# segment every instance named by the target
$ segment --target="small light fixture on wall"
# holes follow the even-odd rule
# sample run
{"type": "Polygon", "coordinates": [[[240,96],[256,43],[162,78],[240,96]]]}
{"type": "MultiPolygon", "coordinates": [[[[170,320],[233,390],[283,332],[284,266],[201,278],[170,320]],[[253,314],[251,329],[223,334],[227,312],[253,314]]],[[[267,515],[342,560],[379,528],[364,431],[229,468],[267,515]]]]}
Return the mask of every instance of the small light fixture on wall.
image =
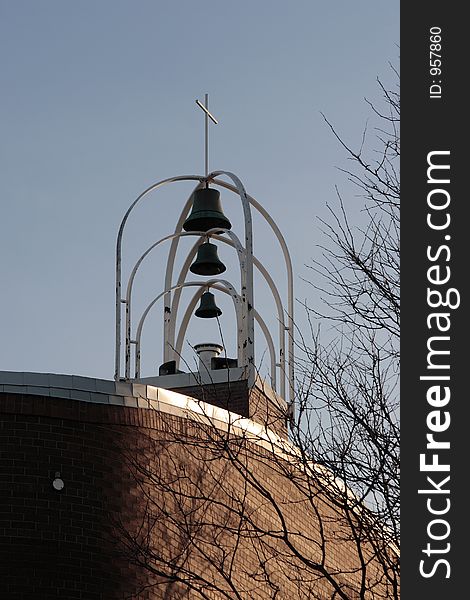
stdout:
{"type": "Polygon", "coordinates": [[[64,482],[61,478],[60,476],[60,472],[55,472],[55,478],[52,483],[53,488],[57,491],[61,491],[64,487],[64,482]]]}

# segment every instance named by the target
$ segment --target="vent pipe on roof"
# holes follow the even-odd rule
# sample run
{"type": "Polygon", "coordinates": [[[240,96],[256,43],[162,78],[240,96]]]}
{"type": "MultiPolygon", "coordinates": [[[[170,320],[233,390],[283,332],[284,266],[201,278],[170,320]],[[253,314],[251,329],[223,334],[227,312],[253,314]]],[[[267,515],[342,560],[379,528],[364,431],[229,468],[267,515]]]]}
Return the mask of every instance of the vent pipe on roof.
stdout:
{"type": "Polygon", "coordinates": [[[215,343],[201,343],[194,346],[194,350],[195,349],[199,357],[199,373],[205,373],[211,370],[211,364],[212,358],[218,357],[223,350],[224,349],[222,345],[215,343]]]}

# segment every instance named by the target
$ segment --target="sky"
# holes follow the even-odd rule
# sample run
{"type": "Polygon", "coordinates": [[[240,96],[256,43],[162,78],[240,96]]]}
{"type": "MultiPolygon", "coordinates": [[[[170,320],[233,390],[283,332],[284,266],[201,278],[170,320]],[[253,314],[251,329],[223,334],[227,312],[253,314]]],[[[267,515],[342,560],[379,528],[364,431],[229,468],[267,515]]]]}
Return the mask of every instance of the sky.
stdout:
{"type": "MultiPolygon", "coordinates": [[[[399,63],[399,1],[302,0],[294,1],[240,0],[233,2],[174,0],[0,0],[0,47],[2,81],[0,165],[1,233],[0,370],[64,373],[109,379],[114,378],[115,300],[115,243],[120,221],[132,201],[151,184],[172,176],[204,173],[204,118],[194,101],[209,92],[210,109],[220,123],[210,127],[210,170],[229,170],[238,175],[248,192],[266,208],[282,231],[293,259],[295,298],[316,305],[315,291],[302,280],[313,276],[306,266],[319,253],[317,246],[323,242],[319,220],[327,215],[327,204],[335,205],[337,185],[352,216],[360,222],[358,194],[339,169],[348,165],[345,153],[323,120],[323,112],[347,142],[358,148],[372,112],[364,99],[381,102],[377,76],[386,83],[394,80],[388,63],[399,63]]],[[[133,213],[125,232],[123,255],[125,274],[150,244],[171,232],[192,185],[176,183],[151,197],[133,213]]],[[[163,249],[154,252],[142,266],[134,290],[133,305],[137,319],[149,301],[162,291],[166,257],[163,249]]],[[[254,250],[285,294],[285,273],[277,243],[262,220],[255,218],[254,250]]],[[[143,335],[143,376],[155,375],[161,362],[161,305],[150,314],[143,335]]],[[[186,345],[219,340],[215,325],[192,319],[186,345]]],[[[255,290],[255,307],[276,332],[274,304],[261,282],[255,290]]],[[[227,298],[216,298],[225,315],[220,320],[229,354],[233,356],[233,317],[227,298]]],[[[242,235],[241,213],[233,195],[222,192],[222,204],[238,235],[242,235]]],[[[229,249],[219,244],[219,255],[227,265],[226,279],[236,267],[229,249]]],[[[264,362],[265,342],[259,332],[256,339],[258,361],[264,362]]],[[[295,319],[301,328],[306,318],[298,304],[295,319]]]]}

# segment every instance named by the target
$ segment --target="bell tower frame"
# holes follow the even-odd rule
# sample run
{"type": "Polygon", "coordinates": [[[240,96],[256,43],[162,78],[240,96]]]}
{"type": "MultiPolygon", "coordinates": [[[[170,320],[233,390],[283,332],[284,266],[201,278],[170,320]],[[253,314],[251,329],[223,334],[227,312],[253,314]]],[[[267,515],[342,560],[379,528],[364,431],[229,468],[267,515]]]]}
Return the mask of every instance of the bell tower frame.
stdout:
{"type": "Polygon", "coordinates": [[[125,213],[119,228],[116,247],[116,327],[115,350],[115,380],[138,380],[140,376],[140,339],[146,317],[155,303],[163,297],[163,361],[179,360],[184,336],[195,304],[205,290],[211,287],[231,295],[234,302],[237,319],[237,341],[239,365],[245,368],[249,386],[253,384],[256,375],[254,321],[258,322],[267,342],[271,360],[271,385],[286,399],[288,391],[290,404],[294,399],[294,387],[293,274],[291,258],[283,236],[273,219],[255,198],[247,194],[241,180],[229,171],[214,171],[206,177],[199,175],[178,176],[162,180],[150,186],[137,197],[125,213]],[[122,265],[122,243],[126,223],[132,211],[143,199],[164,186],[180,181],[192,181],[197,182],[193,192],[209,184],[223,188],[237,195],[242,204],[245,225],[244,245],[232,231],[224,230],[193,232],[183,231],[182,226],[191,209],[192,193],[185,203],[173,233],[160,239],[149,247],[136,262],[126,283],[126,292],[123,298],[122,265]],[[186,281],[186,276],[201,240],[210,237],[235,248],[239,259],[241,279],[239,293],[226,279],[212,279],[208,281],[186,281]],[[170,242],[165,274],[164,290],[156,296],[144,311],[135,330],[132,321],[132,295],[134,279],[140,265],[153,249],[166,241],[170,242]],[[287,302],[285,308],[278,289],[273,280],[262,264],[253,254],[253,233],[251,213],[252,206],[266,220],[279,243],[284,258],[287,278],[287,302]],[[272,293],[276,306],[279,325],[279,341],[275,344],[266,325],[254,305],[254,266],[265,280],[272,293]],[[180,238],[189,235],[197,236],[198,240],[188,254],[180,273],[175,283],[174,276],[175,259],[180,238]],[[179,332],[176,332],[176,320],[180,303],[181,292],[184,287],[197,287],[196,291],[184,315],[179,332]],[[131,377],[131,363],[135,364],[134,377],[131,377]],[[123,315],[123,304],[125,328],[122,327],[123,315]],[[120,356],[124,344],[124,357],[120,356]],[[224,175],[230,182],[223,180],[224,175]]]}

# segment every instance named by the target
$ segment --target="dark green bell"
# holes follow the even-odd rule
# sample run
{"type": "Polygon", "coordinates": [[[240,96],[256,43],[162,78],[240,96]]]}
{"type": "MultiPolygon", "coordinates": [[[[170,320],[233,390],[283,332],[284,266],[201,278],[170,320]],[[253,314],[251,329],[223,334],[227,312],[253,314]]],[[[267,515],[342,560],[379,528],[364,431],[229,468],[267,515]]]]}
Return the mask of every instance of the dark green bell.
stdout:
{"type": "Polygon", "coordinates": [[[211,292],[207,291],[208,292],[203,293],[201,297],[200,305],[195,312],[195,316],[202,318],[214,318],[220,316],[222,313],[221,309],[216,306],[215,301],[215,297],[211,292]]]}
{"type": "Polygon", "coordinates": [[[231,229],[231,222],[223,215],[220,199],[220,192],[212,188],[202,188],[195,191],[193,195],[193,204],[191,213],[184,223],[182,228],[186,231],[207,231],[214,228],[231,229]]]}
{"type": "Polygon", "coordinates": [[[196,260],[190,267],[190,272],[200,275],[217,275],[224,272],[226,269],[225,265],[221,262],[217,254],[217,245],[207,242],[200,245],[198,249],[196,260]]]}

